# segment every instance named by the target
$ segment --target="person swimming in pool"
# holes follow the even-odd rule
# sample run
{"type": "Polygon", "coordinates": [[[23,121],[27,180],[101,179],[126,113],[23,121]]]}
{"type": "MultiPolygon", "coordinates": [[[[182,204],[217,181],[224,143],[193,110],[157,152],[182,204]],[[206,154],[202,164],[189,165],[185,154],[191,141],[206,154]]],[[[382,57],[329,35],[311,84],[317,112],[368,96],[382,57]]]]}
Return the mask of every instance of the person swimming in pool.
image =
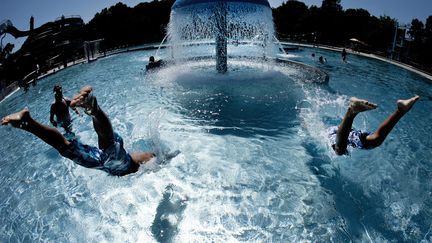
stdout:
{"type": "Polygon", "coordinates": [[[319,62],[323,64],[327,62],[326,58],[325,58],[322,56],[319,57],[319,62]]]}
{"type": "Polygon", "coordinates": [[[366,100],[360,99],[354,97],[350,98],[350,101],[348,109],[342,121],[339,126],[330,127],[328,130],[328,136],[332,147],[337,155],[342,155],[347,154],[347,147],[349,146],[361,149],[371,149],[380,146],[397,123],[412,107],[419,98],[419,96],[415,96],[409,99],[397,101],[397,108],[379,127],[374,133],[370,133],[352,129],[352,124],[355,118],[359,113],[377,108],[377,105],[366,100]]]}
{"type": "Polygon", "coordinates": [[[164,64],[163,60],[161,60],[155,61],[155,60],[154,56],[150,56],[149,59],[149,61],[147,65],[146,64],[146,69],[147,71],[150,70],[157,68],[160,68],[163,64],[164,66],[164,64]]]}
{"type": "Polygon", "coordinates": [[[26,108],[16,113],[4,117],[1,121],[1,125],[9,125],[24,130],[33,134],[57,150],[62,156],[70,159],[81,166],[103,170],[112,175],[122,176],[138,171],[139,166],[153,159],[156,155],[150,152],[143,152],[127,153],[123,147],[123,140],[119,135],[114,132],[110,121],[108,117],[100,107],[95,96],[93,95],[91,86],[85,86],[80,91],[71,101],[70,106],[83,108],[85,113],[92,118],[94,128],[98,136],[98,147],[91,146],[83,144],[74,138],[66,139],[57,129],[40,124],[32,118],[28,109],[26,108]]]}

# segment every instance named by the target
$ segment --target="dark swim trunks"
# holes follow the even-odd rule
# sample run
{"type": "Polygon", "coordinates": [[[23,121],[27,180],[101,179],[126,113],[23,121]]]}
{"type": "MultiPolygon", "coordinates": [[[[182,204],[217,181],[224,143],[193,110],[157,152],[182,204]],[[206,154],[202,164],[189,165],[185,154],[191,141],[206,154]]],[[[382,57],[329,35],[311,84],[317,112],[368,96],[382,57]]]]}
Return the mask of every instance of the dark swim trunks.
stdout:
{"type": "MultiPolygon", "coordinates": [[[[351,130],[348,137],[348,141],[347,145],[353,147],[353,148],[366,149],[371,149],[374,148],[370,146],[366,146],[364,142],[366,138],[370,133],[368,132],[364,132],[360,130],[351,130]]],[[[330,144],[333,148],[336,143],[336,141],[338,126],[334,126],[329,128],[328,129],[327,131],[330,144]]]]}
{"type": "Polygon", "coordinates": [[[59,126],[63,127],[66,132],[71,132],[72,130],[72,121],[69,119],[65,119],[62,121],[57,121],[58,126],[59,126]]]}
{"type": "Polygon", "coordinates": [[[122,176],[131,173],[136,172],[139,166],[133,162],[131,156],[127,153],[123,147],[123,140],[116,132],[114,135],[114,143],[106,149],[101,150],[99,148],[83,144],[75,139],[69,140],[70,144],[67,148],[60,152],[61,155],[72,160],[78,164],[85,167],[103,170],[112,175],[122,176]]]}

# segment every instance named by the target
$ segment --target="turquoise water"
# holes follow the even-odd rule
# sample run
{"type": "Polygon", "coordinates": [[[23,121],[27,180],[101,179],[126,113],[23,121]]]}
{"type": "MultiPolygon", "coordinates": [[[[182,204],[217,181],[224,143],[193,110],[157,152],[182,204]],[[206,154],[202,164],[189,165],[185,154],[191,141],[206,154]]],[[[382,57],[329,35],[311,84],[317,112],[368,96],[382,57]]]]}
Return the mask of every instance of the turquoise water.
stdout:
{"type": "MultiPolygon", "coordinates": [[[[109,242],[238,242],[298,242],[304,240],[319,242],[377,241],[408,242],[431,241],[432,187],[432,164],[430,115],[432,96],[431,81],[405,70],[380,61],[349,55],[347,63],[341,62],[340,53],[306,48],[289,54],[290,59],[307,63],[325,71],[331,76],[328,84],[312,84],[303,82],[300,71],[270,63],[230,61],[228,75],[216,75],[213,62],[186,63],[147,74],[142,70],[152,52],[135,52],[116,55],[90,63],[70,67],[40,81],[26,93],[19,91],[0,103],[0,117],[28,106],[34,119],[49,125],[49,105],[53,101],[52,88],[55,83],[62,84],[65,95],[70,97],[85,84],[92,85],[101,106],[111,118],[114,128],[123,138],[127,150],[152,150],[162,157],[167,151],[181,150],[180,154],[170,161],[143,166],[138,173],[122,177],[110,176],[101,171],[83,168],[60,156],[56,151],[27,132],[7,127],[0,128],[1,146],[0,153],[0,241],[109,242]],[[398,124],[382,146],[370,151],[352,150],[350,156],[336,157],[327,144],[325,131],[328,126],[337,125],[345,112],[347,101],[351,95],[377,102],[380,108],[357,116],[355,128],[373,131],[395,108],[397,99],[412,97],[415,93],[422,97],[413,108],[398,124]],[[311,58],[312,51],[327,58],[327,64],[321,64],[311,58]]],[[[74,116],[73,129],[83,142],[96,145],[97,141],[90,118],[74,116]]]]}

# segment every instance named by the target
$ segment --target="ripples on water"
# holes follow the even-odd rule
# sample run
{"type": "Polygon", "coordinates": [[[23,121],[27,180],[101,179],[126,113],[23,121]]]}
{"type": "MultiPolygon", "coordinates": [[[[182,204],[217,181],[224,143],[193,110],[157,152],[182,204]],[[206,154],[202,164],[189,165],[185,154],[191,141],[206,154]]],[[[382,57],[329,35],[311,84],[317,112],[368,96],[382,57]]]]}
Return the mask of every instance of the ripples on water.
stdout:
{"type": "MultiPolygon", "coordinates": [[[[181,154],[166,163],[143,166],[138,173],[119,178],[108,175],[101,171],[83,168],[60,156],[56,151],[25,132],[4,127],[0,129],[2,140],[0,176],[1,241],[63,241],[80,242],[97,241],[134,242],[171,241],[178,242],[199,241],[296,242],[307,239],[316,242],[402,241],[417,242],[431,239],[430,217],[432,212],[431,189],[431,141],[427,135],[430,130],[431,85],[429,81],[387,64],[350,55],[348,64],[341,63],[339,53],[320,51],[316,55],[326,55],[328,63],[322,66],[309,58],[312,50],[306,49],[292,56],[296,60],[315,65],[331,74],[329,85],[306,84],[292,76],[295,71],[272,65],[231,63],[230,72],[224,76],[214,74],[212,62],[169,68],[150,74],[143,74],[142,70],[150,53],[146,52],[118,55],[88,64],[71,67],[41,81],[26,94],[20,91],[0,104],[2,116],[28,106],[33,117],[45,124],[49,124],[49,105],[53,99],[51,91],[54,83],[61,83],[67,96],[71,97],[84,83],[93,85],[100,104],[109,115],[116,131],[123,136],[128,150],[153,150],[160,154],[180,150],[181,154]],[[382,147],[370,151],[354,150],[350,156],[337,157],[330,151],[326,141],[325,128],[338,124],[343,115],[350,95],[366,98],[380,105],[379,109],[360,115],[354,125],[361,130],[375,128],[394,109],[396,98],[407,98],[417,93],[423,96],[410,113],[401,120],[382,147]]],[[[81,140],[91,144],[98,143],[89,117],[74,117],[74,129],[81,140]]]]}

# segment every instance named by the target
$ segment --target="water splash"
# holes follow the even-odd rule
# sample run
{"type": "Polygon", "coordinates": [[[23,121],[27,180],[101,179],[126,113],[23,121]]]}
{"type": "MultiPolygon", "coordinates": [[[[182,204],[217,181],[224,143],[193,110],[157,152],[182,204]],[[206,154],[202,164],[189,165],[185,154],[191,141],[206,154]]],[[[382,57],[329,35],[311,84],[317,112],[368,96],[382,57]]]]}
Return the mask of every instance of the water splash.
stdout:
{"type": "Polygon", "coordinates": [[[198,56],[215,57],[217,60],[222,59],[226,64],[226,60],[220,55],[226,55],[229,57],[233,50],[239,48],[239,44],[250,44],[255,46],[256,52],[252,54],[263,58],[274,57],[277,49],[272,40],[275,31],[270,7],[264,4],[259,4],[248,2],[238,2],[215,1],[211,2],[202,2],[179,7],[174,6],[171,12],[171,18],[168,28],[169,42],[172,46],[171,53],[171,57],[175,60],[179,60],[185,58],[189,58],[193,55],[198,56]],[[197,55],[195,48],[189,48],[196,45],[207,46],[197,55]],[[211,47],[216,43],[216,48],[211,47]]]}

